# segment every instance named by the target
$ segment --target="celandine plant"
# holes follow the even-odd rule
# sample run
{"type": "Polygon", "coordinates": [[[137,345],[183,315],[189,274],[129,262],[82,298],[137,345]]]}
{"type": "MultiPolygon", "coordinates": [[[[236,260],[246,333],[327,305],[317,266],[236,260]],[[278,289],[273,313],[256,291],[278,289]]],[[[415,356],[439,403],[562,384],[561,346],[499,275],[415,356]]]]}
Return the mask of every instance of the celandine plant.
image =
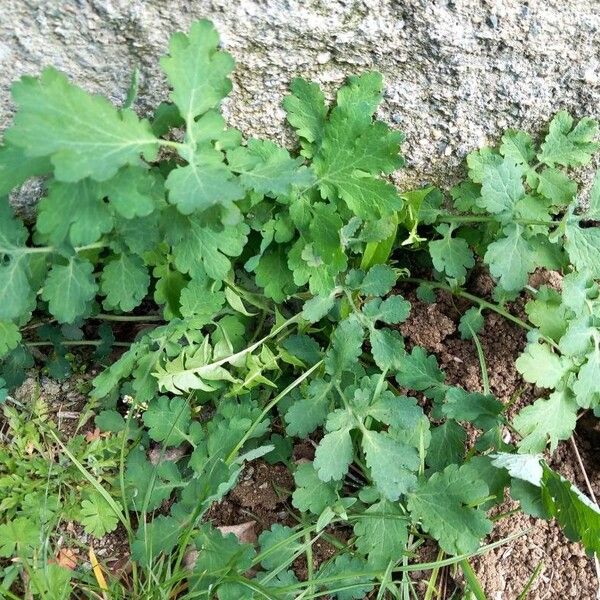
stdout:
{"type": "MultiPolygon", "coordinates": [[[[451,190],[449,199],[433,188],[401,193],[383,177],[402,166],[401,135],[373,117],[382,97],[382,76],[372,72],[349,78],[329,107],[318,84],[296,79],[283,106],[300,142],[294,154],[269,140],[247,139],[226,124],[218,107],[231,88],[232,57],[218,48],[218,36],[210,22],[194,22],[188,35],[175,34],[161,63],[171,88],[170,101],[160,105],[150,120],[139,118],[130,106],[120,108],[75,86],[53,68],[15,83],[12,90],[17,112],[0,151],[0,348],[4,387],[18,386],[37,354],[54,377],[68,377],[70,347],[91,345],[102,363],[116,345],[128,348],[95,378],[92,393],[100,429],[132,439],[118,489],[99,489],[92,508],[104,532],[121,525],[129,536],[132,560],[141,569],[162,569],[164,593],[185,589],[189,597],[248,598],[311,598],[326,592],[340,599],[362,598],[379,586],[379,596],[410,587],[408,562],[423,541],[432,538],[469,579],[475,576],[467,561],[493,527],[486,511],[503,500],[506,487],[531,515],[557,518],[571,539],[581,540],[590,554],[600,550],[600,511],[535,455],[571,436],[579,409],[597,409],[600,398],[598,300],[600,229],[591,226],[600,214],[600,183],[595,184],[585,210],[578,207],[577,186],[566,170],[586,164],[596,148],[597,123],[558,112],[539,148],[525,132],[507,131],[499,149],[484,148],[468,156],[469,179],[451,190]],[[435,358],[417,346],[408,351],[396,326],[408,318],[411,304],[395,292],[398,281],[419,283],[418,297],[434,302],[436,289],[445,289],[474,303],[459,323],[462,336],[477,339],[485,310],[495,311],[528,330],[529,343],[516,365],[526,380],[552,392],[508,421],[504,406],[485,388],[482,394],[447,384],[435,358]],[[258,458],[286,464],[294,473],[292,511],[296,526],[276,524],[261,534],[256,548],[201,521],[207,509],[234,486],[245,462],[258,458]],[[46,176],[46,193],[30,228],[12,214],[7,194],[31,176],[46,176]],[[484,262],[497,283],[492,299],[477,298],[463,289],[476,262],[484,262]],[[528,275],[540,267],[564,273],[563,290],[529,288],[528,275]],[[315,440],[314,461],[296,465],[291,459],[294,439],[315,440]],[[337,549],[332,559],[314,566],[311,544],[321,537],[337,549]],[[511,314],[506,304],[525,289],[528,323],[511,314]],[[412,279],[408,266],[416,259],[432,273],[429,279],[412,279]],[[292,565],[302,555],[308,563],[308,578],[300,582],[292,565]],[[506,427],[519,435],[517,447],[502,441],[506,427]],[[180,570],[191,547],[200,552],[188,570],[180,570]],[[131,404],[126,420],[117,408],[121,397],[131,404]],[[163,448],[156,465],[147,453],[150,446],[163,448]],[[468,450],[466,425],[478,433],[468,450]],[[345,543],[335,536],[343,528],[345,543]]],[[[0,546],[0,556],[37,559],[35,535],[19,541],[14,522],[31,516],[13,511],[0,530],[13,541],[0,546]]]]}

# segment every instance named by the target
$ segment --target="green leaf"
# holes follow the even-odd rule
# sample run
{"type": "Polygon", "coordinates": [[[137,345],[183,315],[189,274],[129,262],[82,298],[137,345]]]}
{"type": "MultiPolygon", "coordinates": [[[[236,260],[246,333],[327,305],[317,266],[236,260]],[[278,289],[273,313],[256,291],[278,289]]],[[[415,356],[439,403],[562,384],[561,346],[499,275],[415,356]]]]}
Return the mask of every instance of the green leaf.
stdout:
{"type": "Polygon", "coordinates": [[[545,506],[555,517],[560,524],[568,538],[573,541],[581,541],[587,552],[597,554],[600,550],[600,508],[583,494],[567,480],[550,469],[544,463],[543,467],[542,490],[542,498],[545,506]]]}
{"type": "Polygon", "coordinates": [[[526,285],[529,273],[533,271],[535,267],[533,249],[530,243],[522,237],[520,225],[510,224],[504,228],[503,232],[505,236],[490,244],[484,256],[484,262],[489,265],[490,273],[498,280],[502,288],[507,291],[518,291],[526,285]]]}
{"type": "Polygon", "coordinates": [[[578,404],[583,408],[595,407],[598,403],[600,396],[600,378],[598,375],[600,372],[600,350],[596,347],[593,351],[586,356],[586,362],[580,367],[576,380],[571,386],[578,404]]]}
{"type": "Polygon", "coordinates": [[[218,106],[221,100],[231,92],[232,84],[228,77],[234,67],[233,58],[228,53],[218,50],[219,36],[212,23],[206,20],[200,20],[192,23],[189,34],[177,33],[171,36],[168,55],[162,58],[160,63],[172,89],[170,97],[178,108],[181,115],[189,126],[193,119],[210,109],[218,106]]]}
{"type": "Polygon", "coordinates": [[[368,558],[368,566],[374,570],[385,570],[390,562],[397,563],[407,550],[408,534],[408,526],[407,519],[400,509],[397,504],[383,500],[369,507],[359,517],[354,527],[356,538],[355,544],[358,552],[368,558]]]}
{"type": "Polygon", "coordinates": [[[164,184],[162,178],[154,171],[141,167],[130,167],[121,168],[116,175],[101,185],[102,195],[106,195],[110,199],[110,204],[118,214],[127,219],[132,219],[136,217],[144,217],[150,215],[164,198],[164,184]]]}
{"type": "Polygon", "coordinates": [[[85,245],[98,241],[102,235],[111,231],[113,227],[113,216],[108,206],[102,199],[102,193],[98,184],[89,179],[74,183],[67,183],[56,181],[50,183],[48,195],[40,200],[36,229],[50,244],[59,245],[66,239],[74,246],[85,245]]]}
{"type": "Polygon", "coordinates": [[[537,191],[549,199],[555,204],[560,205],[566,205],[572,201],[577,191],[577,184],[561,171],[548,168],[541,171],[538,175],[537,191]]]}
{"type": "Polygon", "coordinates": [[[599,131],[597,122],[589,118],[581,119],[574,127],[574,121],[567,111],[559,111],[551,121],[548,134],[541,146],[541,151],[538,155],[539,160],[552,168],[556,164],[573,167],[587,164],[591,158],[592,153],[597,150],[598,144],[593,141],[599,131]]]}
{"type": "Polygon", "coordinates": [[[293,537],[294,530],[292,528],[278,524],[273,524],[270,530],[266,530],[259,536],[258,540],[261,550],[260,555],[262,559],[260,564],[267,570],[272,570],[284,565],[291,564],[295,555],[301,551],[302,545],[298,540],[293,537]]]}
{"type": "Polygon", "coordinates": [[[181,306],[181,314],[185,317],[198,317],[207,322],[211,321],[223,307],[226,299],[223,291],[213,289],[209,286],[208,282],[196,279],[192,279],[181,292],[180,300],[181,306]]]}
{"type": "Polygon", "coordinates": [[[317,363],[321,358],[321,348],[318,342],[310,336],[303,334],[293,334],[282,341],[281,346],[294,357],[299,359],[307,365],[311,366],[317,363]]]}
{"type": "Polygon", "coordinates": [[[472,339],[474,334],[478,334],[484,325],[484,318],[480,308],[476,307],[471,307],[464,312],[460,319],[458,329],[461,335],[461,339],[465,340],[472,339]]]}
{"type": "Polygon", "coordinates": [[[473,254],[465,240],[461,238],[456,238],[452,237],[453,228],[446,224],[443,224],[436,227],[437,232],[444,237],[439,240],[434,240],[429,242],[429,250],[435,269],[440,272],[444,272],[448,277],[462,281],[466,278],[467,270],[473,267],[475,263],[473,254]]]}
{"type": "Polygon", "coordinates": [[[525,513],[536,518],[549,520],[552,516],[546,509],[542,499],[541,490],[537,487],[526,481],[513,478],[511,482],[510,491],[511,498],[519,502],[519,508],[525,513]]]}
{"type": "Polygon", "coordinates": [[[438,426],[431,429],[431,439],[428,451],[426,457],[426,463],[432,468],[439,471],[454,463],[462,463],[464,459],[467,436],[466,432],[458,423],[449,420],[438,426]]]}
{"type": "Polygon", "coordinates": [[[334,503],[337,499],[336,486],[330,483],[323,482],[318,476],[314,468],[312,463],[305,463],[299,465],[294,474],[294,479],[296,488],[292,496],[292,503],[294,507],[302,512],[310,512],[315,515],[320,515],[324,509],[334,503]]]}
{"type": "MultiPolygon", "coordinates": [[[[94,493],[81,502],[81,514],[80,521],[87,533],[97,538],[101,538],[108,533],[114,531],[117,527],[119,520],[118,516],[106,500],[99,493],[94,493]]],[[[120,503],[116,503],[120,508],[120,503]]]]}
{"type": "Polygon", "coordinates": [[[165,396],[161,396],[150,403],[148,409],[144,412],[143,419],[144,423],[148,429],[148,433],[151,439],[158,442],[162,442],[165,447],[178,446],[183,442],[188,439],[188,431],[191,420],[191,410],[188,401],[182,398],[169,398],[165,396]]]}
{"type": "Polygon", "coordinates": [[[525,195],[525,191],[522,181],[522,169],[509,159],[505,159],[501,163],[487,165],[484,171],[481,192],[481,196],[477,204],[492,214],[513,213],[516,203],[525,195]]]}
{"type": "Polygon", "coordinates": [[[397,324],[405,321],[410,314],[411,304],[399,295],[394,295],[383,300],[376,298],[363,305],[363,315],[374,321],[382,321],[388,324],[397,324]]]}
{"type": "Polygon", "coordinates": [[[570,482],[547,466],[539,455],[514,455],[501,453],[495,457],[493,464],[499,468],[506,468],[514,479],[511,488],[511,494],[516,490],[516,497],[521,500],[522,506],[528,513],[548,519],[554,516],[563,529],[567,537],[573,541],[581,541],[588,553],[597,553],[600,549],[600,508],[570,482]]]}
{"type": "Polygon", "coordinates": [[[72,585],[71,581],[74,577],[73,573],[70,569],[62,567],[55,563],[45,564],[43,569],[37,569],[32,573],[31,584],[31,589],[35,590],[35,595],[41,598],[50,598],[54,600],[66,600],[72,593],[72,585]]]}
{"type": "Polygon", "coordinates": [[[484,147],[472,152],[467,155],[467,162],[469,169],[468,173],[471,180],[476,183],[482,183],[488,168],[492,167],[493,168],[497,167],[505,162],[509,163],[514,161],[505,160],[493,149],[488,147],[484,147]]]}
{"type": "Polygon", "coordinates": [[[388,433],[364,430],[362,440],[362,448],[365,453],[366,463],[370,469],[372,478],[382,496],[391,501],[395,501],[415,487],[417,480],[415,473],[419,468],[419,457],[417,451],[413,448],[395,440],[388,433]]]}
{"type": "Polygon", "coordinates": [[[104,267],[100,280],[100,292],[106,296],[103,302],[105,310],[113,310],[118,309],[124,312],[130,312],[139,305],[147,294],[150,283],[150,277],[141,257],[122,253],[104,267]]]}
{"type": "Polygon", "coordinates": [[[466,554],[476,551],[482,538],[491,531],[492,524],[486,517],[483,511],[474,507],[488,496],[488,486],[469,469],[450,464],[443,472],[434,473],[429,479],[420,481],[416,490],[408,495],[408,508],[414,523],[420,522],[422,529],[436,539],[443,550],[451,555],[466,554]]]}
{"type": "Polygon", "coordinates": [[[234,226],[228,226],[217,229],[203,223],[200,218],[191,218],[188,222],[181,240],[174,244],[175,264],[180,271],[194,276],[203,277],[205,273],[213,279],[220,281],[224,279],[231,268],[231,262],[229,257],[235,257],[240,255],[246,243],[249,230],[247,224],[241,223],[234,226]]]}
{"type": "Polygon", "coordinates": [[[565,237],[564,246],[572,263],[578,271],[588,271],[595,278],[600,278],[600,263],[597,259],[600,248],[600,227],[581,228],[576,222],[567,221],[565,229],[565,237]]]}
{"type": "Polygon", "coordinates": [[[349,178],[347,172],[338,176],[320,177],[327,183],[332,183],[337,188],[337,192],[352,212],[357,216],[363,219],[371,219],[390,214],[401,209],[403,205],[402,201],[395,188],[390,184],[382,180],[365,177],[349,178]]]}
{"type": "Polygon", "coordinates": [[[486,510],[490,509],[495,505],[500,504],[504,501],[505,489],[510,483],[511,479],[506,471],[499,469],[494,465],[492,460],[489,455],[478,455],[470,458],[465,464],[467,470],[471,470],[472,476],[484,481],[488,487],[489,491],[489,495],[494,497],[481,506],[486,510]]]}
{"type": "Polygon", "coordinates": [[[293,275],[287,265],[287,257],[285,247],[278,245],[279,246],[269,248],[260,258],[256,271],[256,284],[263,288],[266,295],[279,303],[284,301],[297,289],[294,280],[293,275]]]}
{"type": "Polygon", "coordinates": [[[268,140],[249,139],[246,147],[238,147],[228,152],[227,156],[230,169],[239,175],[240,181],[243,186],[260,194],[276,196],[289,196],[293,187],[310,187],[314,180],[314,175],[306,166],[302,166],[303,158],[292,158],[287,150],[268,140]]]}
{"type": "Polygon", "coordinates": [[[28,158],[22,149],[11,145],[0,146],[0,197],[7,196],[15,188],[19,186],[32,176],[37,176],[45,174],[51,171],[51,165],[49,161],[46,157],[40,157],[28,158]]]}
{"type": "Polygon", "coordinates": [[[502,452],[493,455],[493,465],[497,468],[506,469],[511,477],[526,481],[534,485],[539,487],[543,476],[543,470],[541,464],[541,456],[537,455],[523,454],[514,454],[502,452]]]}
{"type": "Polygon", "coordinates": [[[587,209],[585,211],[585,218],[592,220],[596,220],[600,219],[600,171],[598,171],[595,176],[592,187],[590,193],[587,209]]]}
{"type": "Polygon", "coordinates": [[[324,128],[321,146],[315,156],[313,164],[319,180],[319,186],[323,197],[330,200],[341,198],[355,215],[364,219],[371,219],[386,216],[402,208],[402,200],[393,186],[378,178],[382,172],[389,173],[403,164],[399,154],[399,148],[403,138],[401,133],[392,131],[382,122],[373,122],[372,117],[381,98],[382,79],[379,73],[366,73],[358,77],[351,77],[346,85],[338,91],[337,104],[332,110],[329,119],[324,128]]]}
{"type": "Polygon", "coordinates": [[[104,410],[97,414],[94,420],[95,424],[101,431],[117,433],[124,430],[126,427],[126,422],[122,415],[114,410],[104,410]]]}
{"type": "Polygon", "coordinates": [[[10,205],[7,197],[0,197],[0,255],[11,255],[20,252],[25,244],[29,236],[28,232],[23,222],[15,217],[12,207],[10,205]]]}
{"type": "Polygon", "coordinates": [[[331,578],[332,580],[325,584],[320,584],[330,595],[338,600],[360,600],[368,597],[374,586],[371,582],[372,578],[368,576],[360,576],[360,573],[371,571],[365,561],[355,556],[352,556],[347,553],[337,555],[334,561],[323,564],[319,570],[317,576],[317,580],[331,578]],[[347,574],[347,578],[342,577],[347,574]]]}
{"type": "Polygon", "coordinates": [[[514,417],[513,424],[515,428],[522,437],[519,447],[519,452],[543,452],[549,442],[551,453],[555,450],[560,440],[568,439],[576,426],[577,404],[570,391],[564,390],[554,392],[546,399],[539,399],[532,405],[525,407],[514,417]]]}
{"type": "Polygon", "coordinates": [[[98,181],[106,180],[115,175],[121,166],[138,164],[141,156],[150,161],[156,157],[158,144],[147,121],[140,120],[131,109],[119,111],[104,97],[90,94],[71,84],[65,76],[52,68],[46,68],[39,78],[24,77],[12,86],[12,95],[18,109],[12,126],[4,136],[10,143],[23,149],[27,157],[49,157],[55,169],[56,179],[73,183],[89,176],[98,181]]]}
{"type": "Polygon", "coordinates": [[[399,371],[396,376],[396,380],[400,386],[417,391],[423,391],[427,395],[434,398],[438,398],[445,392],[444,378],[444,374],[439,368],[435,356],[431,355],[427,355],[425,349],[415,345],[410,354],[406,354],[401,362],[399,371]]]}
{"type": "Polygon", "coordinates": [[[162,554],[169,554],[175,547],[177,543],[180,525],[175,518],[162,515],[155,516],[149,523],[142,522],[139,526],[136,532],[135,537],[131,545],[131,555],[134,560],[143,567],[150,567],[155,560],[162,554]]]}
{"type": "Polygon", "coordinates": [[[169,192],[169,202],[175,205],[180,212],[185,215],[203,211],[213,206],[220,205],[226,206],[244,197],[244,190],[235,179],[233,174],[223,162],[220,154],[209,151],[194,154],[190,163],[185,166],[178,166],[170,172],[164,185],[169,192]]]}
{"type": "Polygon", "coordinates": [[[366,274],[360,286],[360,291],[367,296],[384,296],[390,292],[395,284],[398,276],[392,267],[385,265],[374,265],[366,274]]]}
{"type": "Polygon", "coordinates": [[[171,494],[180,481],[176,466],[171,462],[164,462],[155,467],[148,461],[143,447],[138,446],[129,452],[127,459],[125,473],[125,496],[128,506],[139,512],[152,511],[159,507],[171,494]]]}
{"type": "Polygon", "coordinates": [[[325,103],[325,98],[318,84],[299,78],[295,78],[290,85],[291,95],[284,97],[283,106],[287,114],[288,121],[296,130],[302,142],[302,154],[307,157],[312,157],[322,138],[327,110],[325,103]]]}
{"type": "Polygon", "coordinates": [[[534,299],[529,301],[524,307],[530,321],[539,328],[542,335],[549,337],[558,342],[565,332],[567,321],[565,312],[565,308],[562,304],[562,298],[560,294],[551,288],[544,286],[539,290],[534,299]]]}
{"type": "Polygon", "coordinates": [[[362,346],[364,335],[363,329],[360,323],[353,317],[340,322],[331,337],[331,348],[326,352],[325,363],[326,372],[333,376],[339,376],[342,372],[353,369],[357,360],[362,353],[362,346]]]}
{"type": "Polygon", "coordinates": [[[565,306],[573,311],[578,315],[585,311],[588,304],[588,300],[596,296],[598,291],[598,287],[587,272],[572,272],[565,275],[563,280],[562,301],[565,306]]]}
{"type": "Polygon", "coordinates": [[[29,266],[29,257],[24,251],[24,246],[28,237],[28,233],[22,222],[14,217],[12,209],[8,202],[8,198],[0,198],[0,320],[10,321],[19,319],[35,307],[35,296],[32,291],[28,276],[29,266]]]}
{"type": "Polygon", "coordinates": [[[328,413],[332,384],[321,379],[313,379],[306,388],[304,397],[290,405],[284,417],[287,424],[286,431],[289,435],[293,435],[302,438],[313,432],[316,428],[324,423],[328,413]]]}
{"type": "Polygon", "coordinates": [[[40,527],[27,517],[18,517],[0,524],[0,557],[7,558],[26,556],[31,555],[33,549],[38,547],[42,541],[40,527]]]}
{"type": "Polygon", "coordinates": [[[468,392],[461,388],[457,387],[451,387],[446,394],[446,401],[442,408],[443,414],[450,418],[460,421],[467,421],[484,430],[488,430],[499,424],[499,417],[503,411],[504,407],[503,403],[497,400],[491,395],[486,395],[474,392],[468,392]]]}
{"type": "Polygon", "coordinates": [[[536,384],[537,386],[547,388],[555,388],[567,370],[569,365],[564,359],[552,352],[549,346],[535,342],[528,345],[525,350],[517,359],[515,363],[516,368],[527,382],[536,384]]]}
{"type": "Polygon", "coordinates": [[[500,147],[501,154],[506,158],[512,160],[516,165],[528,164],[535,158],[535,152],[533,146],[533,142],[530,135],[522,131],[508,129],[502,137],[502,143],[500,147]]]}
{"type": "Polygon", "coordinates": [[[21,334],[18,326],[10,321],[0,321],[0,357],[3,357],[18,346],[21,340],[21,334]]]}
{"type": "Polygon", "coordinates": [[[454,206],[457,210],[463,212],[479,213],[483,211],[479,206],[481,186],[471,181],[467,180],[462,182],[450,189],[450,193],[453,200],[454,206]]]}
{"type": "Polygon", "coordinates": [[[340,231],[342,228],[343,223],[334,206],[322,203],[317,203],[312,206],[313,214],[313,218],[310,224],[309,229],[312,240],[312,245],[315,256],[322,260],[326,265],[334,265],[341,261],[342,266],[345,266],[345,258],[342,251],[340,236],[340,231]]]}
{"type": "Polygon", "coordinates": [[[559,347],[563,356],[574,357],[587,354],[592,347],[592,341],[597,333],[597,328],[592,325],[592,319],[588,316],[569,321],[566,331],[559,341],[559,347]]]}
{"type": "Polygon", "coordinates": [[[71,323],[84,315],[88,309],[90,303],[96,295],[97,287],[93,274],[93,265],[89,262],[72,257],[66,265],[55,264],[51,269],[46,280],[42,293],[42,298],[49,303],[49,311],[60,323],[71,323]]]}
{"type": "Polygon", "coordinates": [[[1,378],[5,381],[2,390],[6,390],[0,394],[5,396],[7,392],[7,388],[14,388],[22,384],[25,379],[27,374],[27,370],[34,366],[34,359],[28,348],[20,344],[6,356],[2,360],[1,378]]]}
{"type": "Polygon", "coordinates": [[[371,353],[376,364],[381,370],[399,370],[406,353],[404,349],[404,340],[398,331],[385,328],[381,329],[371,329],[369,340],[371,345],[371,353]]]}
{"type": "Polygon", "coordinates": [[[312,323],[316,323],[326,316],[334,306],[335,298],[333,295],[322,296],[318,295],[304,302],[302,313],[303,318],[312,323]]]}
{"type": "MultiPolygon", "coordinates": [[[[211,586],[220,581],[230,572],[237,573],[243,573],[251,566],[255,552],[251,545],[240,543],[232,533],[224,536],[210,524],[202,524],[194,540],[194,544],[199,553],[193,571],[193,575],[190,579],[190,589],[198,592],[208,586],[207,591],[211,591],[211,586]]],[[[219,594],[225,586],[219,585],[219,594]]],[[[239,594],[228,599],[238,598],[239,594]]],[[[282,527],[278,524],[273,527],[282,527]]]]}
{"type": "Polygon", "coordinates": [[[350,427],[345,427],[336,431],[332,431],[326,434],[321,440],[317,448],[313,465],[319,477],[322,481],[327,482],[332,480],[337,481],[341,480],[346,474],[349,466],[353,459],[353,450],[352,441],[350,435],[350,427]]]}

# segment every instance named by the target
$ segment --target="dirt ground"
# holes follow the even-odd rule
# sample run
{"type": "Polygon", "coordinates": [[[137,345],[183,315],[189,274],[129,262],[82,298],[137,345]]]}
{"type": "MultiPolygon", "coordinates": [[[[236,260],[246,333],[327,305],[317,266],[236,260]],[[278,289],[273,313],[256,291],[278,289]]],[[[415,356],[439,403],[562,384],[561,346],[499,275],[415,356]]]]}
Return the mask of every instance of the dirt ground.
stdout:
{"type": "MultiPolygon", "coordinates": [[[[593,561],[587,557],[579,544],[569,543],[556,523],[537,520],[522,514],[516,514],[498,521],[487,541],[493,542],[520,531],[529,530],[525,535],[474,560],[473,566],[489,600],[517,600],[539,563],[544,565],[529,591],[528,600],[551,600],[575,597],[580,600],[597,600],[598,582],[593,561]]],[[[460,385],[471,391],[482,391],[480,363],[473,342],[460,339],[457,330],[458,319],[469,304],[457,300],[444,293],[437,293],[438,302],[430,305],[422,303],[407,292],[413,306],[410,318],[402,327],[402,332],[412,343],[421,345],[437,355],[441,367],[446,373],[450,384],[460,385]]],[[[485,316],[485,325],[479,336],[487,364],[491,391],[503,402],[515,401],[508,414],[513,414],[540,395],[532,386],[523,382],[513,364],[526,343],[525,332],[496,314],[487,312],[485,316]]],[[[574,439],[594,493],[600,496],[600,434],[597,428],[597,420],[581,418],[574,439]]],[[[568,442],[561,444],[551,460],[550,465],[587,493],[585,481],[572,445],[568,442]]],[[[489,278],[480,276],[470,283],[474,292],[484,296],[489,291],[489,278]]],[[[508,500],[498,512],[506,512],[516,508],[517,504],[508,500]]],[[[557,283],[554,274],[544,276],[544,283],[557,283]]],[[[512,311],[519,313],[522,306],[517,302],[512,311]]]]}
{"type": "MultiPolygon", "coordinates": [[[[516,600],[541,562],[542,567],[527,596],[528,600],[551,600],[567,598],[593,600],[597,598],[598,581],[592,560],[586,556],[580,545],[569,542],[555,523],[536,520],[520,513],[498,520],[487,542],[497,541],[520,531],[527,531],[523,536],[471,561],[489,600],[516,600]]],[[[412,302],[411,317],[400,327],[409,346],[418,344],[435,354],[450,384],[460,385],[471,391],[482,391],[480,363],[473,342],[461,340],[457,330],[458,319],[470,304],[438,291],[436,303],[426,304],[416,299],[412,287],[397,290],[412,302]]],[[[252,539],[275,523],[294,525],[290,500],[294,479],[283,464],[270,465],[261,459],[247,465],[238,484],[224,500],[214,505],[206,517],[220,528],[244,525],[252,539]]],[[[513,364],[526,343],[524,331],[494,313],[486,312],[484,327],[479,336],[487,364],[491,390],[502,402],[512,402],[510,417],[541,393],[522,381],[513,364]]],[[[61,422],[61,430],[68,434],[77,412],[85,405],[85,380],[73,380],[60,384],[43,377],[39,390],[43,397],[57,408],[55,416],[61,422]]],[[[600,427],[596,418],[584,415],[579,421],[574,440],[594,493],[600,497],[600,427]]],[[[550,465],[587,493],[585,480],[573,445],[567,442],[560,445],[550,465]]],[[[101,560],[112,556],[110,567],[113,572],[122,569],[127,561],[126,539],[117,532],[96,545],[101,560]]],[[[296,444],[293,457],[295,461],[313,460],[314,441],[304,440],[296,444]]],[[[314,567],[331,557],[335,549],[325,542],[319,541],[313,549],[314,567]]],[[[490,291],[490,279],[484,275],[474,276],[469,288],[483,297],[490,291]]],[[[460,585],[460,574],[455,581],[451,570],[443,572],[448,596],[460,585]]],[[[432,545],[423,547],[419,561],[434,560],[438,550],[432,545]]],[[[32,377],[20,390],[18,397],[25,401],[37,384],[32,377]]],[[[306,574],[305,559],[300,557],[293,566],[299,578],[306,574]]],[[[423,589],[429,573],[414,573],[418,591],[423,589]]],[[[516,508],[516,504],[508,499],[497,511],[503,514],[516,508]]],[[[541,283],[561,284],[553,275],[545,274],[541,283]]],[[[342,529],[330,532],[344,541],[350,533],[342,529]]],[[[70,534],[80,538],[76,526],[65,532],[65,545],[70,534]]],[[[522,312],[522,302],[517,301],[511,308],[517,314],[522,312]]]]}
{"type": "MultiPolygon", "coordinates": [[[[593,562],[579,544],[568,542],[556,522],[544,522],[519,513],[499,520],[486,542],[494,542],[525,530],[524,535],[472,561],[474,568],[489,600],[516,600],[527,585],[538,565],[542,566],[527,595],[527,600],[553,600],[570,598],[597,600],[598,582],[593,562]]],[[[409,288],[400,290],[412,303],[411,316],[401,329],[409,344],[420,345],[436,355],[449,383],[462,386],[471,391],[482,391],[480,363],[473,342],[460,339],[457,329],[459,317],[470,304],[438,291],[436,303],[429,305],[417,300],[409,288]]],[[[247,468],[239,485],[220,503],[214,506],[208,517],[217,525],[234,525],[254,519],[258,533],[275,522],[287,524],[294,523],[286,507],[293,481],[282,465],[272,466],[258,460],[247,468]]],[[[514,402],[509,412],[510,416],[540,395],[540,391],[523,381],[514,366],[515,360],[526,344],[525,332],[495,313],[486,313],[484,328],[479,336],[487,362],[491,390],[502,402],[514,402]]],[[[595,418],[581,418],[574,440],[595,494],[600,496],[600,429],[595,418]]],[[[551,466],[585,491],[586,485],[575,451],[570,443],[562,443],[552,458],[551,466]]],[[[471,282],[471,290],[484,296],[491,290],[488,276],[480,275],[471,282]]],[[[295,448],[295,459],[312,459],[312,448],[310,442],[304,442],[295,448]]],[[[315,567],[330,556],[332,549],[326,546],[315,550],[315,567]]],[[[436,549],[426,547],[420,557],[422,561],[435,560],[436,549]]],[[[505,513],[517,508],[518,504],[508,499],[496,512],[505,513]]],[[[449,596],[460,582],[460,576],[455,582],[447,571],[447,591],[449,596]]],[[[557,283],[554,274],[545,274],[543,283],[557,283]]],[[[522,303],[516,302],[512,308],[515,313],[522,312],[522,303]]],[[[415,574],[415,580],[425,581],[429,573],[415,574]]],[[[295,564],[298,575],[302,576],[303,566],[295,564]]]]}

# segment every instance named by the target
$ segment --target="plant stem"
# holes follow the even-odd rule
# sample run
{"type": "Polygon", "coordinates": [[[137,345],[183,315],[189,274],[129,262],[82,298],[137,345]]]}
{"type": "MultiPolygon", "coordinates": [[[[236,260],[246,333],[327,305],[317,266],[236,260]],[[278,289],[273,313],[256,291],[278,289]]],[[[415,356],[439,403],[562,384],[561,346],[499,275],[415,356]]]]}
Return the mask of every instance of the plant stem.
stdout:
{"type": "MultiPolygon", "coordinates": [[[[46,254],[55,252],[56,248],[53,246],[42,246],[40,247],[36,247],[18,248],[15,253],[27,254],[42,253],[46,253],[46,254]]],[[[107,245],[103,242],[97,242],[92,244],[76,247],[74,249],[76,253],[82,252],[88,250],[103,248],[107,245]]]]}
{"type": "Polygon", "coordinates": [[[483,394],[488,396],[490,393],[490,387],[489,378],[487,370],[487,365],[484,352],[479,338],[473,329],[469,325],[469,329],[472,335],[472,338],[475,345],[479,360],[482,380],[483,394]]]}
{"type": "Polygon", "coordinates": [[[467,559],[463,559],[459,563],[469,587],[469,589],[474,596],[478,600],[487,600],[485,593],[472,567],[467,559]]]}
{"type": "Polygon", "coordinates": [[[306,552],[307,572],[307,582],[309,582],[309,585],[306,589],[306,593],[309,594],[313,593],[314,589],[312,582],[314,578],[314,566],[313,561],[312,542],[310,532],[306,532],[304,536],[304,540],[306,547],[305,554],[306,552]]]}
{"type": "MultiPolygon", "coordinates": [[[[435,566],[432,570],[432,572],[427,584],[427,587],[425,595],[424,600],[433,600],[433,596],[436,591],[436,584],[437,580],[440,570],[440,566],[435,566]]],[[[441,561],[443,559],[444,553],[441,549],[437,556],[437,561],[441,561]]]]}
{"type": "Polygon", "coordinates": [[[544,562],[540,561],[520,594],[516,600],[526,600],[528,596],[530,590],[533,584],[541,572],[544,567],[544,562]]]}
{"type": "MultiPolygon", "coordinates": [[[[60,342],[64,346],[99,346],[105,342],[102,340],[89,340],[73,341],[72,340],[60,342]]],[[[42,341],[38,342],[26,342],[25,345],[29,347],[35,347],[54,346],[54,343],[50,341],[42,341]]],[[[132,344],[128,342],[114,342],[110,345],[121,347],[128,347],[132,344]]]]}
{"type": "Polygon", "coordinates": [[[139,316],[115,315],[100,313],[96,315],[89,318],[99,320],[113,321],[118,322],[161,322],[165,320],[159,315],[141,315],[139,316]]]}
{"type": "Polygon", "coordinates": [[[170,140],[166,140],[162,139],[158,141],[161,146],[163,146],[170,147],[178,150],[182,149],[186,149],[189,147],[188,145],[183,143],[170,140]]]}
{"type": "MultiPolygon", "coordinates": [[[[450,223],[476,223],[497,222],[496,217],[486,216],[480,216],[443,214],[437,216],[435,220],[450,223]]],[[[513,219],[512,222],[523,225],[534,225],[550,227],[559,225],[559,223],[554,221],[549,221],[526,219],[513,219]]]]}

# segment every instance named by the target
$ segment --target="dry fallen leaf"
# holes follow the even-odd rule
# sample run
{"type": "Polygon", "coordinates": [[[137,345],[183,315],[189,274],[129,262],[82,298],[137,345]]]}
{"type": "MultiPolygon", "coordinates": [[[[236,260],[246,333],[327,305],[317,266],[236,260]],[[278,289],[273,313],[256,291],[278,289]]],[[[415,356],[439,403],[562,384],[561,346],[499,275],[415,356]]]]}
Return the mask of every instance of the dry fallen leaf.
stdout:
{"type": "Polygon", "coordinates": [[[101,433],[99,428],[95,428],[94,430],[87,433],[86,433],[85,437],[86,441],[91,442],[95,441],[101,438],[102,437],[107,437],[108,435],[107,433],[103,434],[101,433]]]}
{"type": "Polygon", "coordinates": [[[184,445],[177,447],[164,449],[160,446],[156,446],[151,449],[148,454],[149,459],[152,465],[156,465],[161,462],[168,461],[176,462],[188,453],[189,448],[184,445]]]}
{"type": "Polygon", "coordinates": [[[235,535],[241,543],[254,544],[257,540],[257,536],[255,530],[256,523],[253,521],[249,521],[244,523],[230,526],[221,526],[217,528],[224,536],[231,533],[235,535]]]}
{"type": "Polygon", "coordinates": [[[61,548],[56,556],[55,563],[62,567],[70,570],[74,570],[77,566],[78,558],[77,552],[70,548],[61,548]]]}

